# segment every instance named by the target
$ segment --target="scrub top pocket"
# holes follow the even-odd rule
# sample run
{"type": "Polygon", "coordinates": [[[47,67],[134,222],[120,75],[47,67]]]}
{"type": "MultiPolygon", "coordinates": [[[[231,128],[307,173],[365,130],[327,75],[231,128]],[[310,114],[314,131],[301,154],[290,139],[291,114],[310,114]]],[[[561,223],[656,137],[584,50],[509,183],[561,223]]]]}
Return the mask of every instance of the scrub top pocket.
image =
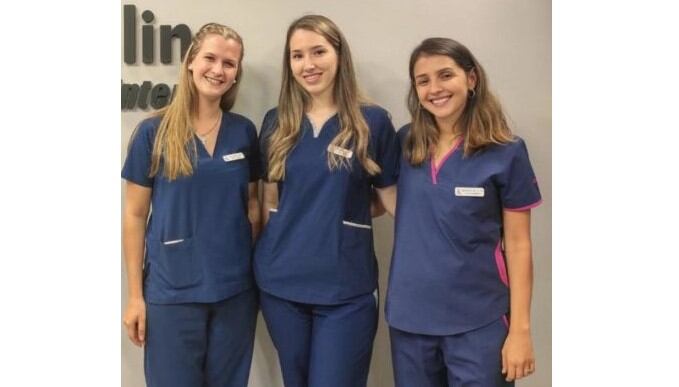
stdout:
{"type": "Polygon", "coordinates": [[[155,242],[158,248],[157,255],[157,259],[154,266],[158,268],[161,276],[165,278],[170,285],[175,288],[182,288],[191,286],[197,284],[199,280],[199,272],[194,260],[193,251],[193,238],[185,238],[183,239],[178,239],[161,242],[162,241],[155,242]]]}
{"type": "Polygon", "coordinates": [[[485,184],[481,185],[455,181],[441,181],[433,186],[432,201],[435,206],[437,221],[447,230],[446,235],[454,236],[462,241],[473,243],[495,232],[486,228],[493,223],[486,222],[497,213],[497,203],[496,192],[492,186],[485,184]]]}

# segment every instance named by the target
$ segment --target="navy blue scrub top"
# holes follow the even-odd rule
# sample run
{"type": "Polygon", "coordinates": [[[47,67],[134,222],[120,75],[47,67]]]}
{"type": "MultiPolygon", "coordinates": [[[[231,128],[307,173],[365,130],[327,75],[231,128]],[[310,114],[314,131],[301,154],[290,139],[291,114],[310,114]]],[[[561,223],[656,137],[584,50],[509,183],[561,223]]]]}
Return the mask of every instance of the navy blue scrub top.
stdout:
{"type": "MultiPolygon", "coordinates": [[[[502,209],[524,210],[537,206],[542,200],[524,141],[517,137],[515,141],[502,145],[491,145],[483,150],[464,158],[462,144],[443,158],[437,169],[429,159],[419,167],[414,167],[405,159],[401,160],[395,221],[395,239],[385,311],[388,323],[397,329],[413,333],[432,335],[451,335],[468,331],[485,325],[509,312],[509,296],[506,266],[502,245],[502,209]]],[[[402,146],[410,126],[406,125],[397,133],[402,146]]]]}
{"type": "Polygon", "coordinates": [[[254,286],[251,268],[251,226],[248,219],[248,183],[260,179],[258,144],[255,126],[245,117],[224,111],[212,158],[196,137],[197,158],[192,175],[169,182],[162,174],[162,160],[160,172],[154,177],[149,177],[152,149],[160,118],[152,118],[142,121],[131,141],[122,173],[124,179],[142,186],[152,188],[151,215],[146,228],[144,271],[144,295],[147,302],[163,304],[194,302],[217,302],[254,286]]]}
{"type": "MultiPolygon", "coordinates": [[[[257,284],[262,290],[277,297],[298,302],[327,305],[338,304],[357,296],[373,292],[377,287],[377,264],[374,251],[370,209],[371,187],[383,188],[397,183],[400,148],[389,114],[382,108],[375,106],[364,106],[361,110],[370,129],[368,156],[381,167],[381,173],[371,177],[364,169],[354,154],[348,159],[351,169],[344,167],[330,171],[327,159],[328,147],[339,131],[339,119],[336,115],[327,120],[316,139],[311,124],[305,116],[303,121],[299,140],[289,153],[285,167],[285,180],[278,183],[279,203],[276,211],[271,211],[269,220],[256,246],[254,267],[257,284]]],[[[267,171],[267,157],[268,141],[276,126],[277,110],[272,108],[265,116],[260,134],[260,143],[263,171],[267,171]]]]}

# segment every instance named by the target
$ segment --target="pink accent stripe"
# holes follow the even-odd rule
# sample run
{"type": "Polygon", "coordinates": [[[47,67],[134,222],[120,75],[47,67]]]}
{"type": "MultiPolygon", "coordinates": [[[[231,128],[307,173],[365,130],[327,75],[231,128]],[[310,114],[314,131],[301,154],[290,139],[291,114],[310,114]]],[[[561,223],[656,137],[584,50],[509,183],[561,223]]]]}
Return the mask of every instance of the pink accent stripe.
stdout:
{"type": "Polygon", "coordinates": [[[541,198],[540,200],[536,202],[522,207],[516,208],[504,208],[504,210],[511,211],[522,211],[531,209],[536,207],[542,204],[543,200],[541,198]]]}
{"type": "Polygon", "coordinates": [[[502,250],[501,249],[501,240],[499,240],[495,252],[495,259],[499,274],[501,281],[507,286],[509,286],[507,271],[502,250]]]}
{"type": "Polygon", "coordinates": [[[437,176],[440,169],[447,160],[454,152],[459,146],[463,138],[459,137],[448,152],[447,152],[436,166],[433,153],[431,159],[431,168],[432,182],[437,185],[437,176]]]}
{"type": "Polygon", "coordinates": [[[502,318],[504,322],[506,327],[508,328],[509,326],[509,322],[506,315],[502,315],[502,318]]]}

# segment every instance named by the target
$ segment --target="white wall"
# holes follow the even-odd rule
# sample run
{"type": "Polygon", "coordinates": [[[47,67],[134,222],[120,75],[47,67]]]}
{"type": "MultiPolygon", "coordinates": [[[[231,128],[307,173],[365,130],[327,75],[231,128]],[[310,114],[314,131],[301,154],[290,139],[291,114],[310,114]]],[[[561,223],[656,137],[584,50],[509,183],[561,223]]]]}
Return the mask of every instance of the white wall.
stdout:
{"type": "MultiPolygon", "coordinates": [[[[407,65],[410,52],[424,38],[435,36],[450,37],[468,46],[487,71],[492,89],[499,95],[517,134],[526,140],[545,203],[533,212],[533,226],[535,277],[533,304],[533,335],[537,361],[537,373],[516,385],[523,387],[551,385],[551,44],[551,2],[547,0],[426,0],[412,1],[394,0],[346,1],[314,0],[261,1],[205,0],[192,2],[177,0],[145,0],[120,3],[137,5],[138,40],[141,41],[141,12],[148,9],[155,13],[156,39],[156,61],[152,66],[141,63],[141,44],[138,44],[137,65],[122,64],[122,80],[126,83],[140,83],[145,80],[174,85],[178,71],[178,42],[171,65],[160,64],[158,34],[160,24],[187,24],[194,33],[202,24],[212,21],[230,25],[242,35],[245,45],[244,74],[234,111],[249,117],[259,127],[265,111],[277,103],[285,33],[290,22],[305,13],[319,13],[330,17],[342,30],[351,46],[360,84],[371,99],[391,112],[396,129],[409,121],[404,99],[408,89],[407,65]]],[[[282,387],[276,354],[260,315],[250,382],[251,387],[282,387]]],[[[393,385],[388,332],[381,310],[368,387],[384,387],[393,385]]],[[[393,222],[385,216],[375,221],[375,242],[380,268],[380,293],[383,306],[392,240],[393,222]]],[[[126,387],[144,386],[141,350],[129,343],[121,323],[122,369],[122,384],[126,387]]],[[[129,137],[136,124],[151,111],[122,111],[121,150],[121,167],[129,137]]],[[[122,306],[127,298],[124,272],[122,272],[122,306]]]]}

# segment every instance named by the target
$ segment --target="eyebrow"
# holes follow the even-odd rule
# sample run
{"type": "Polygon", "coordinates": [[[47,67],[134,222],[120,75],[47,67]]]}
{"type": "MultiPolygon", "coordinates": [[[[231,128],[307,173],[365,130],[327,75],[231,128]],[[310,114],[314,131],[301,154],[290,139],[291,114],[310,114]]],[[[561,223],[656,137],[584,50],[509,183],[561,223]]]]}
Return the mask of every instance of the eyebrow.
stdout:
{"type": "MultiPolygon", "coordinates": [[[[310,50],[312,50],[320,48],[325,48],[325,46],[323,45],[317,45],[310,48],[310,50]]],[[[304,50],[300,49],[292,49],[289,51],[294,52],[300,52],[304,50]]]]}
{"type": "MultiPolygon", "coordinates": [[[[451,67],[447,67],[440,69],[436,71],[436,74],[440,74],[441,72],[448,71],[454,72],[454,69],[451,67]]],[[[418,74],[420,75],[415,75],[415,78],[419,78],[427,76],[427,74],[418,74]]]]}

